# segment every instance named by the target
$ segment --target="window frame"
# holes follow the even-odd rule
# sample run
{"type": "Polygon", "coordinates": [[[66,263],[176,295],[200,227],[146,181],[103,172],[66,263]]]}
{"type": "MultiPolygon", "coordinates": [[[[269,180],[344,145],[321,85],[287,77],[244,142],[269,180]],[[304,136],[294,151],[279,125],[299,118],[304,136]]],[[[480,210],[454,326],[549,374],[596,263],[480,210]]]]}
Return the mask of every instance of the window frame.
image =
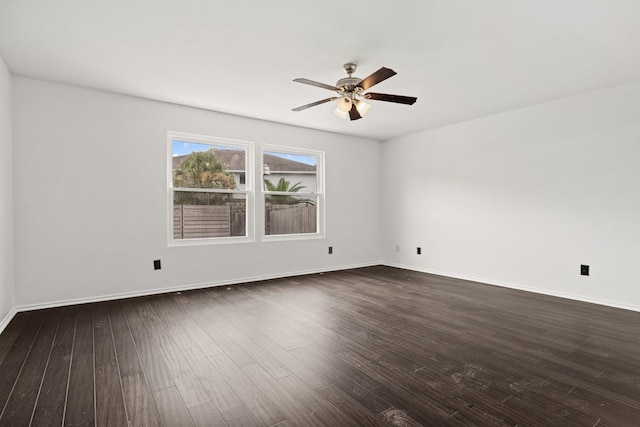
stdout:
{"type": "Polygon", "coordinates": [[[253,174],[255,169],[254,155],[255,147],[253,142],[203,135],[172,131],[167,131],[167,241],[169,247],[210,245],[255,242],[255,195],[253,174]],[[246,224],[246,232],[244,236],[230,236],[178,239],[174,238],[173,230],[174,210],[174,195],[176,191],[185,192],[235,194],[245,194],[246,224]],[[241,148],[245,150],[245,186],[244,190],[236,189],[186,188],[173,186],[173,144],[175,140],[187,142],[215,146],[225,146],[241,148]]]}
{"type": "Polygon", "coordinates": [[[259,170],[260,180],[261,231],[260,232],[261,240],[265,242],[323,239],[325,238],[325,178],[325,155],[324,151],[295,147],[267,144],[263,144],[260,148],[259,170]],[[266,235],[266,195],[293,195],[311,195],[316,198],[317,202],[316,221],[316,233],[311,233],[282,234],[266,235]],[[284,154],[315,156],[317,160],[316,169],[316,192],[288,192],[266,191],[264,183],[265,176],[264,171],[265,167],[264,156],[265,152],[274,152],[284,154]]]}

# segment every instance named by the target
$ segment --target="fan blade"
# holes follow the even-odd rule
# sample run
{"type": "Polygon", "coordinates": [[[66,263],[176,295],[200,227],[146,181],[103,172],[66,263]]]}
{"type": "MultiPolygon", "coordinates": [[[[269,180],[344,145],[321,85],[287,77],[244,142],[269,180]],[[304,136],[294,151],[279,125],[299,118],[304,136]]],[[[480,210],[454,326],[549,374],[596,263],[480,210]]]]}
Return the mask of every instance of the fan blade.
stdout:
{"type": "Polygon", "coordinates": [[[329,98],[318,101],[311,103],[292,109],[292,111],[300,111],[325,103],[341,98],[339,97],[332,97],[330,98],[329,98]]]}
{"type": "Polygon", "coordinates": [[[292,80],[295,82],[301,83],[318,87],[334,91],[335,91],[339,90],[336,87],[322,83],[307,79],[303,78],[299,78],[292,80]]]}
{"type": "Polygon", "coordinates": [[[352,106],[349,112],[350,121],[351,120],[357,120],[361,118],[361,116],[359,112],[356,107],[355,103],[352,103],[352,106]]]}
{"type": "Polygon", "coordinates": [[[383,67],[378,70],[361,81],[356,87],[361,87],[364,91],[375,85],[397,74],[396,72],[388,68],[383,67]]]}
{"type": "Polygon", "coordinates": [[[380,93],[367,93],[362,96],[367,99],[405,104],[412,105],[417,101],[417,97],[412,97],[397,95],[386,94],[380,93]]]}

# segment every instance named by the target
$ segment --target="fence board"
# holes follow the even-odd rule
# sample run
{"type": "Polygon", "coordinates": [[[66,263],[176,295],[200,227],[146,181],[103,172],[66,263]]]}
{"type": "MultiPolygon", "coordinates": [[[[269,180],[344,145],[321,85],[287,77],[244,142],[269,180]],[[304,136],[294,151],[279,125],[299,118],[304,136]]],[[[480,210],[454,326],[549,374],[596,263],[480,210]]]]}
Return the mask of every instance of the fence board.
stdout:
{"type": "Polygon", "coordinates": [[[216,237],[230,236],[230,206],[222,205],[178,205],[174,207],[174,238],[180,239],[216,237]]]}
{"type": "Polygon", "coordinates": [[[267,214],[268,234],[272,235],[283,234],[315,233],[317,229],[316,210],[316,206],[298,205],[272,205],[270,210],[267,210],[267,214]]]}
{"type": "Polygon", "coordinates": [[[174,239],[206,238],[215,237],[242,236],[246,235],[246,212],[244,206],[221,205],[174,205],[173,226],[173,231],[174,239]]]}
{"type": "Polygon", "coordinates": [[[182,205],[178,205],[174,206],[173,215],[173,239],[183,239],[182,224],[182,205]]]}

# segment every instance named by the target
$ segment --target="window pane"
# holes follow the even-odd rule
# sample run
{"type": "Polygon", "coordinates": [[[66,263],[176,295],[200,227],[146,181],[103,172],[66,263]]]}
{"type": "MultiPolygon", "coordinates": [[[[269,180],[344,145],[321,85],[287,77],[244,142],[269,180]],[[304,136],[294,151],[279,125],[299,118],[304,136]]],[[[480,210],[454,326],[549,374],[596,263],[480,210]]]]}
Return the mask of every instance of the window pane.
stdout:
{"type": "Polygon", "coordinates": [[[234,189],[245,190],[244,180],[240,179],[246,172],[246,149],[239,147],[207,144],[176,140],[172,140],[173,186],[185,188],[203,188],[234,189]]]}
{"type": "Polygon", "coordinates": [[[280,191],[303,192],[312,193],[317,192],[317,168],[318,160],[316,156],[312,155],[304,155],[271,151],[264,151],[263,158],[264,189],[267,191],[280,191]]]}
{"type": "Polygon", "coordinates": [[[300,195],[265,195],[265,235],[294,234],[313,233],[317,233],[317,210],[318,200],[316,196],[300,195]]]}
{"type": "Polygon", "coordinates": [[[246,194],[230,193],[216,193],[194,192],[174,191],[173,220],[173,233],[174,239],[188,239],[237,236],[246,236],[246,194]]]}

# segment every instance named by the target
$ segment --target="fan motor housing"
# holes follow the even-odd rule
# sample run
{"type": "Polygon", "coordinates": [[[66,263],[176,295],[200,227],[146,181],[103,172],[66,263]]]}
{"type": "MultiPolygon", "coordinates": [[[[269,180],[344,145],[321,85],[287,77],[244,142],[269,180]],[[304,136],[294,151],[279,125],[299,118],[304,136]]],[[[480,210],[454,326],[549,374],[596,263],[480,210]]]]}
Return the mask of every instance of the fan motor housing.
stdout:
{"type": "Polygon", "coordinates": [[[337,81],[336,86],[341,92],[355,92],[358,88],[354,87],[362,81],[362,79],[355,77],[346,77],[337,81]]]}

